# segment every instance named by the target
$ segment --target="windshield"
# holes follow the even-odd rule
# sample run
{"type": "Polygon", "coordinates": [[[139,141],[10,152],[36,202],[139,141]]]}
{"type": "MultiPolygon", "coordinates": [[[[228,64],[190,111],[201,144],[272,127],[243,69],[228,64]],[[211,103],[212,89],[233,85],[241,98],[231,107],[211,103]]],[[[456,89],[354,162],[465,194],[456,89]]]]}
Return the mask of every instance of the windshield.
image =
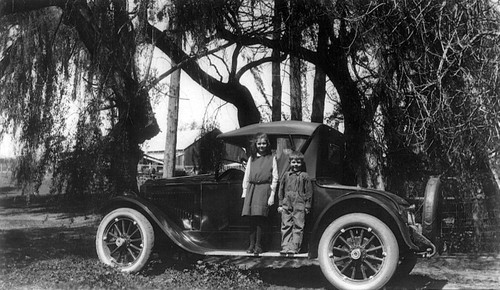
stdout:
{"type": "Polygon", "coordinates": [[[308,137],[298,136],[278,136],[276,139],[276,155],[278,159],[283,157],[284,156],[288,157],[289,154],[293,151],[300,150],[300,149],[306,141],[308,137]]]}
{"type": "Polygon", "coordinates": [[[278,161],[278,166],[280,174],[280,177],[286,172],[289,164],[289,156],[291,152],[301,150],[301,149],[307,140],[308,136],[277,136],[275,140],[276,144],[276,149],[275,153],[278,161]]]}

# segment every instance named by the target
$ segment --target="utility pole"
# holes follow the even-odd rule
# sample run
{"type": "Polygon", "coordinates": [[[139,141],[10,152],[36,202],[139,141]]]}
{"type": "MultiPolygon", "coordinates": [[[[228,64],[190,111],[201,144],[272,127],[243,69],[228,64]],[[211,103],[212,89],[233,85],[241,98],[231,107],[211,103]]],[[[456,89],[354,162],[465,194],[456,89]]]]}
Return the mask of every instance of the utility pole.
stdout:
{"type": "MultiPolygon", "coordinates": [[[[178,69],[171,74],[168,98],[168,108],[167,123],[164,158],[163,178],[170,178],[174,176],[176,159],[176,149],[178,121],[179,107],[180,81],[181,73],[181,69],[178,69]]],[[[181,37],[176,34],[176,45],[181,45],[181,37]]],[[[171,61],[172,67],[176,65],[175,61],[171,61]]]]}

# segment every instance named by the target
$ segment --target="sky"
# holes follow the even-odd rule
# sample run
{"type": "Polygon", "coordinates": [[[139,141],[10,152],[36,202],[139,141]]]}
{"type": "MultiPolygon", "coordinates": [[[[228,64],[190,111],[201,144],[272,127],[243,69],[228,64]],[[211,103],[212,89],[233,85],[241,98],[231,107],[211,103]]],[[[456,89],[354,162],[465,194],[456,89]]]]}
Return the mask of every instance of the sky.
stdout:
{"type": "MultiPolygon", "coordinates": [[[[194,122],[200,127],[204,119],[208,119],[215,118],[222,132],[226,132],[238,128],[238,121],[235,107],[214,97],[189,78],[185,73],[181,73],[181,83],[179,109],[179,129],[186,128],[194,122]]],[[[154,150],[165,145],[165,138],[168,102],[166,98],[161,99],[153,102],[153,108],[161,132],[151,140],[146,141],[143,148],[145,150],[149,149],[154,150]]],[[[11,157],[15,156],[15,146],[10,135],[6,135],[0,142],[0,158],[11,157]]],[[[179,134],[179,136],[186,136],[191,141],[191,134],[179,134]]],[[[184,146],[184,140],[178,140],[179,146],[184,146]]]]}
{"type": "MultiPolygon", "coordinates": [[[[192,80],[186,73],[182,72],[181,75],[179,111],[179,130],[186,128],[195,123],[198,130],[205,120],[216,120],[218,127],[222,132],[227,132],[239,128],[236,110],[234,106],[215,97],[192,80]]],[[[152,139],[145,142],[142,147],[144,151],[159,150],[164,148],[166,131],[167,113],[167,99],[165,95],[155,96],[151,92],[153,109],[160,129],[160,133],[152,139]]],[[[253,77],[250,72],[246,72],[240,81],[244,85],[252,92],[257,106],[265,105],[264,98],[257,88],[253,77]]],[[[264,86],[264,92],[270,100],[271,92],[271,64],[262,64],[260,73],[264,86]]],[[[11,136],[5,136],[0,142],[0,157],[13,157],[15,154],[15,145],[12,141],[11,136]]],[[[158,75],[170,69],[170,61],[163,55],[155,53],[152,64],[159,73],[158,75]]],[[[283,94],[282,98],[283,103],[282,108],[283,112],[289,114],[289,85],[287,79],[287,75],[282,75],[283,94]]],[[[310,73],[306,83],[308,94],[312,96],[312,84],[311,75],[310,73]]],[[[68,117],[77,120],[77,109],[68,117]]],[[[162,80],[161,84],[168,84],[170,79],[169,76],[162,80]]],[[[183,146],[187,141],[180,139],[177,143],[183,146]]],[[[179,134],[178,137],[189,136],[193,134],[179,134]]],[[[200,64],[203,68],[204,63],[200,60],[200,64]]],[[[311,99],[307,102],[311,103],[311,99]]]]}
{"type": "Polygon", "coordinates": [[[13,157],[14,153],[12,139],[10,135],[5,135],[0,141],[0,158],[11,157],[13,157]]]}
{"type": "MultiPolygon", "coordinates": [[[[180,90],[178,131],[187,130],[194,121],[198,128],[202,125],[204,120],[211,120],[215,119],[218,124],[221,131],[225,132],[239,128],[236,110],[234,106],[214,97],[191,79],[188,75],[183,72],[181,74],[181,85],[180,90]]],[[[146,141],[142,148],[145,150],[156,150],[164,148],[167,122],[168,101],[165,97],[160,100],[153,101],[153,109],[161,132],[151,140],[146,141]]],[[[178,137],[186,136],[191,140],[191,134],[179,134],[178,137]]],[[[178,140],[179,146],[183,147],[185,144],[184,140],[178,140]]]]}

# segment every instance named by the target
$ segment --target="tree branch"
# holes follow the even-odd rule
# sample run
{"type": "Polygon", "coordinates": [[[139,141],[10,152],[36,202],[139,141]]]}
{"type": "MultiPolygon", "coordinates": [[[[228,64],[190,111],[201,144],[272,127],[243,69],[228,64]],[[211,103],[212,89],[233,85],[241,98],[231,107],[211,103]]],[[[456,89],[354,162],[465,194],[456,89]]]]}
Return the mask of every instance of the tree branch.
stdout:
{"type": "Polygon", "coordinates": [[[265,37],[251,36],[246,35],[240,36],[236,35],[228,30],[219,30],[218,33],[220,37],[228,41],[232,41],[240,44],[245,46],[260,45],[273,49],[277,49],[287,54],[293,55],[298,57],[304,60],[315,64],[319,64],[324,63],[324,59],[322,59],[320,54],[314,51],[307,49],[303,47],[298,43],[289,44],[287,39],[283,38],[278,40],[273,40],[265,37]]]}
{"type": "Polygon", "coordinates": [[[267,57],[260,59],[257,61],[251,62],[242,67],[235,76],[236,80],[239,80],[245,72],[264,63],[269,62],[271,62],[275,61],[280,62],[286,59],[287,55],[288,54],[284,54],[279,57],[267,57]]]}
{"type": "Polygon", "coordinates": [[[257,108],[250,92],[246,87],[235,81],[225,83],[216,79],[201,69],[199,65],[184,52],[180,47],[176,46],[172,38],[166,33],[162,32],[154,26],[147,24],[146,31],[146,40],[154,44],[159,49],[171,58],[175,63],[180,63],[186,60],[182,65],[182,69],[196,82],[208,91],[221,99],[234,105],[238,110],[238,119],[241,126],[260,122],[260,113],[257,108]]]}
{"type": "Polygon", "coordinates": [[[62,8],[73,3],[78,1],[81,2],[86,2],[82,0],[6,0],[4,1],[0,1],[0,17],[17,13],[26,12],[37,10],[48,7],[55,6],[62,8]]]}

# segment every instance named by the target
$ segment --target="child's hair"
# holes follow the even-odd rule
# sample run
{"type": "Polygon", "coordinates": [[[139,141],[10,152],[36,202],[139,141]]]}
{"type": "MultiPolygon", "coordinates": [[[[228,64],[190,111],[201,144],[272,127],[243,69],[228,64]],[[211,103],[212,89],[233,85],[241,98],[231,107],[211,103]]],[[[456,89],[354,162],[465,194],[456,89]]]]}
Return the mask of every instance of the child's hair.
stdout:
{"type": "Polygon", "coordinates": [[[256,142],[257,144],[258,140],[262,139],[266,140],[266,141],[268,145],[265,154],[271,154],[271,144],[268,135],[265,133],[259,132],[254,135],[254,137],[251,142],[252,143],[251,150],[251,156],[255,158],[255,157],[257,153],[256,142]]]}
{"type": "Polygon", "coordinates": [[[289,157],[289,161],[296,160],[300,160],[302,164],[302,166],[306,166],[305,165],[304,155],[300,152],[296,151],[294,151],[290,153],[289,157]]]}

